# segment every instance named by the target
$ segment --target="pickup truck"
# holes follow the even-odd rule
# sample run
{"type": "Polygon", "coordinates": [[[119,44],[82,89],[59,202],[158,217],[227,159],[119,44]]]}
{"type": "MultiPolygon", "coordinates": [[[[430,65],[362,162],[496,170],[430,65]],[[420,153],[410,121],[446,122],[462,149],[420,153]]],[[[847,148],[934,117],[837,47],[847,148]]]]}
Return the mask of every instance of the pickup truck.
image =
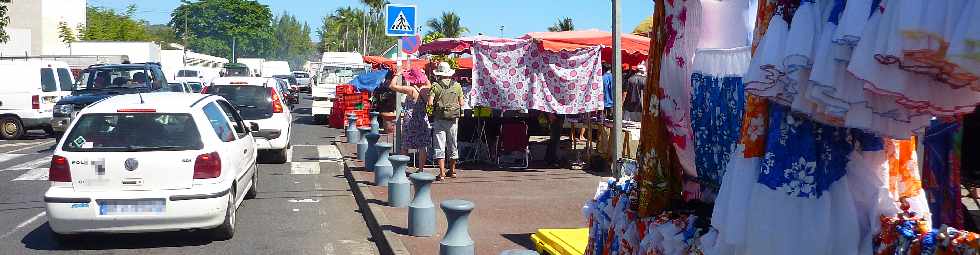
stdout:
{"type": "Polygon", "coordinates": [[[63,133],[69,126],[72,120],[80,110],[97,101],[117,95],[139,93],[145,93],[163,91],[169,91],[169,84],[165,75],[158,63],[140,63],[136,64],[120,64],[94,65],[84,70],[80,74],[81,79],[76,82],[70,95],[62,98],[54,105],[53,116],[50,122],[53,131],[57,134],[63,133]]]}

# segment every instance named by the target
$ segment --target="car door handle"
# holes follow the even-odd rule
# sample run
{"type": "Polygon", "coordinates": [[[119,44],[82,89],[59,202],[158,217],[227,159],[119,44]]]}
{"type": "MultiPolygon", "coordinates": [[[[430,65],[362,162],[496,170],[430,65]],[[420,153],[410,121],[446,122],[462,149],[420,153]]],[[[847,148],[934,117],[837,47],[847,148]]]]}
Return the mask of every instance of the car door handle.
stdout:
{"type": "Polygon", "coordinates": [[[248,150],[249,149],[244,149],[243,152],[243,154],[247,154],[248,150]]]}

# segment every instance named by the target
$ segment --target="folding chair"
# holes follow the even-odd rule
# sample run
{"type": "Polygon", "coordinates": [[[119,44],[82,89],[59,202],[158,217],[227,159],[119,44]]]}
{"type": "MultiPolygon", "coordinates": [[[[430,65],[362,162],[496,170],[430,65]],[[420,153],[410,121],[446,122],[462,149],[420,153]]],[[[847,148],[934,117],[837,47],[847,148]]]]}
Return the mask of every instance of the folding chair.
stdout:
{"type": "Polygon", "coordinates": [[[528,168],[531,159],[529,147],[528,131],[528,127],[526,123],[522,121],[505,121],[501,124],[500,131],[495,142],[496,154],[496,163],[499,168],[515,168],[524,169],[528,168]],[[506,166],[503,164],[501,159],[506,155],[514,154],[515,153],[523,154],[523,165],[513,166],[506,166]]]}

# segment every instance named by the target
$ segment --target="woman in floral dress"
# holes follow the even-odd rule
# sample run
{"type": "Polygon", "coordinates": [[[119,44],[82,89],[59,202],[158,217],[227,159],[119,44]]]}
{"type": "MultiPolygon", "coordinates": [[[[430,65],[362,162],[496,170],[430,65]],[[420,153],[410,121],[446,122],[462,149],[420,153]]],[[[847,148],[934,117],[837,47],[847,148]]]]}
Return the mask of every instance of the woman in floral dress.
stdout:
{"type": "Polygon", "coordinates": [[[390,90],[407,95],[402,107],[404,114],[401,129],[403,133],[401,142],[402,146],[402,153],[406,153],[410,149],[416,149],[416,172],[422,172],[427,158],[428,149],[432,142],[430,122],[426,113],[427,100],[431,87],[426,75],[420,70],[414,68],[403,72],[399,66],[392,80],[391,79],[390,90]],[[406,82],[410,84],[409,86],[402,85],[402,77],[403,73],[406,82]]]}

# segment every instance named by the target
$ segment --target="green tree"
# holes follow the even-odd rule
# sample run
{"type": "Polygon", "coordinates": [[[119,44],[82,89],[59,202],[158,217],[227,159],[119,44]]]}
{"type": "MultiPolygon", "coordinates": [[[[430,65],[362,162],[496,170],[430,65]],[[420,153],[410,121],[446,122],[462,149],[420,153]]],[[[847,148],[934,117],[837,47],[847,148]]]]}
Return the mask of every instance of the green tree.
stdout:
{"type": "Polygon", "coordinates": [[[77,37],[73,29],[69,27],[67,23],[61,20],[58,25],[58,35],[60,40],[64,43],[69,45],[69,49],[71,47],[71,43],[77,41],[77,37]]]}
{"type": "MultiPolygon", "coordinates": [[[[349,6],[338,8],[322,18],[320,27],[315,31],[320,43],[316,46],[319,52],[336,51],[357,51],[367,55],[377,55],[391,47],[395,42],[396,38],[385,36],[384,30],[381,26],[381,13],[380,9],[372,11],[375,5],[370,3],[367,11],[349,6]]],[[[386,0],[381,6],[388,4],[386,0]]]]}
{"type": "Polygon", "coordinates": [[[462,26],[460,22],[460,18],[456,13],[449,11],[451,12],[443,12],[441,16],[437,19],[433,18],[427,21],[426,24],[432,32],[438,32],[447,37],[452,38],[456,38],[469,31],[468,28],[462,26]]]}
{"type": "Polygon", "coordinates": [[[181,39],[177,37],[173,29],[169,26],[165,24],[147,25],[147,32],[149,40],[156,42],[161,45],[162,49],[176,49],[169,45],[173,43],[179,44],[183,44],[181,39]]]}
{"type": "Polygon", "coordinates": [[[306,23],[300,23],[296,17],[283,12],[283,14],[277,17],[275,21],[275,33],[276,43],[272,58],[289,61],[291,67],[296,68],[301,67],[304,63],[314,52],[314,46],[310,39],[311,28],[306,23]]]}
{"type": "Polygon", "coordinates": [[[80,35],[80,40],[95,41],[145,41],[149,38],[147,34],[147,25],[145,21],[134,19],[133,16],[137,10],[136,5],[129,5],[124,12],[118,13],[112,9],[100,7],[87,7],[86,26],[78,31],[80,35]]]}
{"type": "Polygon", "coordinates": [[[567,17],[558,20],[555,24],[548,28],[548,31],[553,32],[571,31],[575,29],[571,18],[567,17]]]}
{"type": "Polygon", "coordinates": [[[5,29],[9,23],[11,18],[7,15],[8,9],[8,5],[11,0],[0,0],[0,43],[5,43],[9,40],[9,36],[5,29]]]}
{"type": "Polygon", "coordinates": [[[168,25],[174,30],[177,38],[182,38],[185,34],[189,37],[187,47],[208,55],[235,57],[231,56],[233,43],[236,47],[236,55],[244,57],[267,57],[272,55],[275,42],[272,24],[273,18],[269,7],[255,1],[243,0],[183,0],[182,5],[176,8],[171,14],[171,20],[168,25]]]}

